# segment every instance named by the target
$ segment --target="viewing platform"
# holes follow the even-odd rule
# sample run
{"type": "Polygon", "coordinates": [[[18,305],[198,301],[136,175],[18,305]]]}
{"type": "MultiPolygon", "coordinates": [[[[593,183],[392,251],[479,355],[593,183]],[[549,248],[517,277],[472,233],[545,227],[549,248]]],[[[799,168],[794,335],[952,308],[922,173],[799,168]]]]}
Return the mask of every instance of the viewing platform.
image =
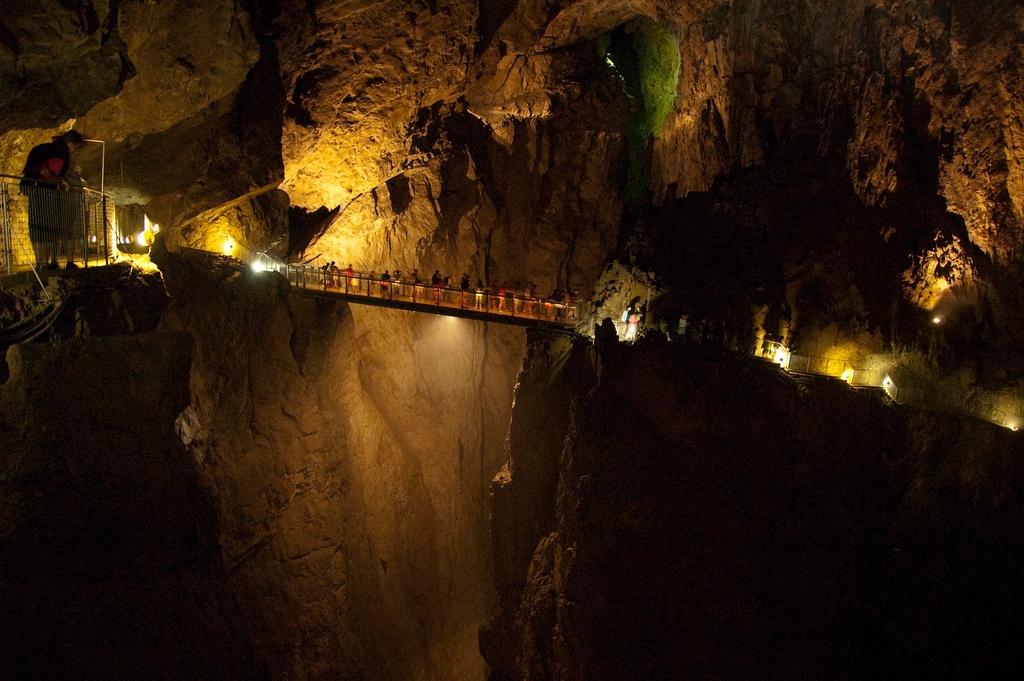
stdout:
{"type": "Polygon", "coordinates": [[[0,275],[47,267],[48,262],[63,267],[69,264],[84,267],[106,265],[117,258],[116,245],[126,237],[118,233],[114,200],[110,194],[86,187],[74,186],[65,189],[52,184],[9,175],[0,175],[0,275]]]}

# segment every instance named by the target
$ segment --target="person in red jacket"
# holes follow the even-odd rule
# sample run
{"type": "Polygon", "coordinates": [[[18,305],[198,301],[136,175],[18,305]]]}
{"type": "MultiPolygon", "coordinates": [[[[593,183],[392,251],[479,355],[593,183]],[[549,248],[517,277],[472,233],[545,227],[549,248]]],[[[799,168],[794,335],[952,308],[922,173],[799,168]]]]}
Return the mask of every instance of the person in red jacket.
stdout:
{"type": "Polygon", "coordinates": [[[29,238],[33,245],[37,265],[56,269],[59,251],[64,250],[70,268],[73,264],[73,244],[76,237],[74,226],[81,223],[84,208],[81,194],[68,192],[69,186],[66,176],[71,167],[71,154],[85,142],[78,132],[70,130],[54,138],[51,142],[38,145],[30,151],[23,171],[20,185],[21,193],[28,197],[29,238]]]}

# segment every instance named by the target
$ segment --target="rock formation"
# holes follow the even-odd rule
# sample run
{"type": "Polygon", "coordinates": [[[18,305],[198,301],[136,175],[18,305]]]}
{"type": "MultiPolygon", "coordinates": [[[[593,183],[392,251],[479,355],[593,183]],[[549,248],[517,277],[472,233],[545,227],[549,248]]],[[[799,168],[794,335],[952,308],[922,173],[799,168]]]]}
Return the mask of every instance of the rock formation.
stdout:
{"type": "Polygon", "coordinates": [[[502,607],[480,640],[494,679],[869,678],[893,674],[903,678],[1005,677],[1020,666],[1018,606],[1024,596],[1013,575],[1023,560],[1016,521],[1022,509],[1020,443],[1013,433],[993,425],[897,408],[890,401],[828,380],[787,378],[757,360],[728,356],[701,346],[647,342],[635,346],[549,347],[533,342],[517,392],[509,443],[511,474],[496,478],[494,503],[495,567],[502,607]],[[552,424],[548,413],[567,415],[552,424]]]}

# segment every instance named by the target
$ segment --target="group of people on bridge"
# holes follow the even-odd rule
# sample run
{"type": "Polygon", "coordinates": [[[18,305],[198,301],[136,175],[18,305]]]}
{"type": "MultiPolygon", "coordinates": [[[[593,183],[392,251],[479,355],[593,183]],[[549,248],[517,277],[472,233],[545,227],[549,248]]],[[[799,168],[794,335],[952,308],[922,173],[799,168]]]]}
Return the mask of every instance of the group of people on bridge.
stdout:
{"type": "Polygon", "coordinates": [[[336,290],[351,295],[400,299],[490,313],[575,323],[577,319],[575,293],[557,289],[549,296],[538,296],[536,284],[518,282],[512,287],[506,281],[496,287],[486,284],[479,277],[472,285],[469,273],[463,272],[457,285],[453,285],[449,275],[443,275],[437,268],[426,282],[415,268],[407,276],[399,269],[392,270],[362,272],[355,270],[351,264],[342,269],[333,261],[321,267],[324,290],[336,290]]]}

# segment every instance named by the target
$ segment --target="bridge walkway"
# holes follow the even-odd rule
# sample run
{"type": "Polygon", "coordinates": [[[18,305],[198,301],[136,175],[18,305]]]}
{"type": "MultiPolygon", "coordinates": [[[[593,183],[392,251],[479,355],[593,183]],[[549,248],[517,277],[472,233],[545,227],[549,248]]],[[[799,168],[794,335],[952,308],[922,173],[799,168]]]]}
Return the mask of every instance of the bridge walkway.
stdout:
{"type": "Polygon", "coordinates": [[[378,275],[355,272],[333,273],[314,266],[276,263],[265,263],[255,268],[280,272],[285,276],[291,286],[303,294],[331,299],[340,299],[348,302],[528,327],[534,327],[573,331],[580,319],[579,304],[566,300],[553,300],[508,292],[503,296],[487,290],[477,289],[463,290],[457,287],[431,284],[406,280],[383,279],[378,275]]]}

